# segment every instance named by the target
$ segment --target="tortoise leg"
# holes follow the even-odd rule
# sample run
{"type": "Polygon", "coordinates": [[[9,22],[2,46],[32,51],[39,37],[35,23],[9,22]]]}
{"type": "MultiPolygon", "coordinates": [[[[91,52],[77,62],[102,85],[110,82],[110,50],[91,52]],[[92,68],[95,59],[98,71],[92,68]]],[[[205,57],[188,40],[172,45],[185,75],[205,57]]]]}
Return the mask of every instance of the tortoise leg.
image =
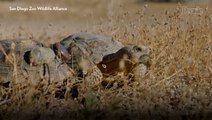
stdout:
{"type": "Polygon", "coordinates": [[[50,84],[51,80],[50,70],[49,65],[45,63],[44,65],[43,63],[43,68],[44,72],[43,70],[43,76],[46,76],[47,74],[48,78],[48,86],[50,84]]]}
{"type": "Polygon", "coordinates": [[[88,86],[91,87],[89,86],[94,87],[102,82],[103,77],[102,73],[98,67],[97,66],[93,66],[92,69],[92,71],[87,75],[85,77],[86,82],[87,86],[88,86]]]}
{"type": "Polygon", "coordinates": [[[145,75],[148,71],[148,67],[147,66],[143,64],[140,64],[136,66],[136,67],[132,69],[132,73],[134,78],[141,78],[145,77],[145,75]]]}

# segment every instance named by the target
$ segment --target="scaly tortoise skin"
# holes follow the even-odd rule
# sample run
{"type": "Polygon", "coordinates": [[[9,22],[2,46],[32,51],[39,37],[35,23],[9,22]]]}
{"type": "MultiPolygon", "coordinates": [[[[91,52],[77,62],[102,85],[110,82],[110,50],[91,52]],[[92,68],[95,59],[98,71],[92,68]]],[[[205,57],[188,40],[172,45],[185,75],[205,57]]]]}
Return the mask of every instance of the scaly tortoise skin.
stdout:
{"type": "Polygon", "coordinates": [[[97,35],[89,33],[78,33],[69,36],[61,41],[57,43],[53,44],[52,49],[44,46],[40,43],[32,40],[4,40],[0,41],[1,48],[0,55],[0,69],[5,69],[0,71],[0,83],[10,81],[12,78],[8,75],[14,72],[14,60],[16,63],[18,68],[22,72],[18,73],[25,77],[29,77],[41,79],[49,79],[49,82],[57,80],[61,81],[70,77],[75,76],[81,77],[86,79],[86,83],[90,86],[100,83],[102,80],[103,76],[115,75],[121,72],[125,75],[129,74],[133,74],[137,76],[142,76],[146,73],[150,58],[149,55],[149,49],[143,45],[127,45],[125,46],[121,43],[115,40],[111,37],[97,35]]]}
{"type": "Polygon", "coordinates": [[[54,51],[40,43],[36,41],[28,39],[22,39],[18,40],[0,40],[0,83],[11,82],[14,78],[13,74],[15,69],[14,68],[14,63],[17,67],[17,73],[20,82],[22,81],[20,80],[30,79],[33,83],[37,84],[41,79],[48,79],[50,83],[51,82],[56,81],[61,81],[70,77],[74,75],[74,71],[70,69],[67,65],[68,64],[63,64],[54,57],[56,57],[54,51]],[[14,62],[14,57],[15,59],[15,63],[14,62]]]}
{"type": "Polygon", "coordinates": [[[143,65],[149,68],[150,64],[150,55],[149,57],[150,52],[148,48],[142,45],[127,45],[119,50],[115,53],[114,53],[104,56],[102,61],[98,64],[97,65],[100,70],[107,76],[114,75],[114,74],[123,73],[124,75],[128,75],[130,73],[137,76],[137,77],[141,77],[145,74],[147,69],[145,69],[144,70],[143,65]],[[139,72],[138,69],[142,70],[142,71],[139,72]],[[141,68],[142,66],[142,69],[141,68]]]}
{"type": "MultiPolygon", "coordinates": [[[[69,36],[61,41],[60,42],[67,50],[71,56],[71,57],[67,62],[68,65],[77,72],[78,76],[83,76],[90,77],[94,75],[91,79],[86,81],[92,81],[92,80],[101,82],[100,81],[102,80],[103,76],[107,76],[114,75],[120,72],[123,72],[125,76],[126,75],[133,72],[138,70],[140,68],[135,68],[137,67],[141,67],[141,65],[144,66],[148,67],[150,58],[149,55],[149,48],[144,46],[145,45],[128,45],[124,46],[123,44],[118,41],[115,40],[111,37],[103,36],[90,33],[82,32],[81,33],[77,33],[69,36]]],[[[142,72],[141,76],[145,76],[143,75],[147,72],[142,72]]],[[[99,82],[95,82],[93,83],[97,83],[99,82]]]]}
{"type": "Polygon", "coordinates": [[[14,66],[12,65],[17,64],[18,69],[19,69],[23,70],[24,68],[23,66],[25,65],[24,61],[28,62],[27,56],[25,55],[25,51],[26,52],[32,48],[41,46],[43,45],[35,41],[26,39],[16,39],[12,40],[0,40],[0,75],[0,83],[10,82],[13,78],[14,66]]]}

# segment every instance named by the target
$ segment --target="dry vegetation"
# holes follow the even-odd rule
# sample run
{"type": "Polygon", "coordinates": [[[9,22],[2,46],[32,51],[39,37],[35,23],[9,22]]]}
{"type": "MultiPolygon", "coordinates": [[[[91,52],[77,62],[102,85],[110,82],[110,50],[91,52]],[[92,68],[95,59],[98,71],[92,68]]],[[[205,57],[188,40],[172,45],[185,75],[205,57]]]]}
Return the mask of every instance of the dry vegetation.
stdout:
{"type": "MultiPolygon", "coordinates": [[[[83,82],[80,84],[77,78],[71,78],[59,83],[53,83],[48,86],[44,80],[35,86],[26,81],[22,83],[0,86],[0,119],[56,119],[68,119],[72,118],[77,119],[148,119],[174,119],[178,120],[197,119],[210,119],[212,110],[212,92],[211,88],[212,84],[212,15],[211,8],[203,6],[197,7],[186,5],[175,5],[171,4],[159,11],[158,6],[154,4],[142,5],[135,5],[133,10],[125,4],[121,5],[112,1],[108,4],[107,8],[103,8],[101,4],[96,3],[98,7],[108,11],[96,14],[85,13],[84,17],[78,17],[77,25],[74,25],[75,19],[69,22],[70,18],[77,16],[74,13],[66,22],[67,26],[63,25],[63,19],[60,23],[54,22],[43,22],[44,26],[43,30],[34,29],[34,31],[30,29],[22,27],[22,23],[15,29],[10,33],[17,37],[32,37],[33,39],[40,40],[46,43],[57,41],[78,30],[91,32],[106,35],[110,35],[124,43],[143,44],[151,48],[152,65],[147,75],[143,78],[137,78],[133,82],[117,76],[106,78],[107,80],[114,81],[110,86],[105,87],[98,85],[93,89],[86,87],[83,82]],[[56,32],[52,33],[48,31],[54,31],[57,26],[56,32]],[[192,11],[195,7],[198,11],[192,11]],[[87,21],[82,19],[87,18],[87,21]]],[[[33,27],[32,22],[27,24],[27,19],[23,19],[29,27],[33,27]]],[[[2,31],[5,29],[12,29],[9,27],[0,26],[2,31]]],[[[4,35],[5,32],[2,32],[2,40],[9,37],[4,35]]],[[[132,2],[127,4],[132,7],[132,2]]],[[[91,10],[88,6],[86,10],[91,10]]]]}

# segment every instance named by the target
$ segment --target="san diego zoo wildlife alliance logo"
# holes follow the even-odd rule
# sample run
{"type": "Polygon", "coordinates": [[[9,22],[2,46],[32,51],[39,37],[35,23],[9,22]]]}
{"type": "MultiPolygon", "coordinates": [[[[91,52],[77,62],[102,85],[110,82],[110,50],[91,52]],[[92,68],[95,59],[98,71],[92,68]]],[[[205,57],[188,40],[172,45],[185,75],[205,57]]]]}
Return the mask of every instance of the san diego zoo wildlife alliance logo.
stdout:
{"type": "Polygon", "coordinates": [[[23,12],[30,11],[66,11],[69,9],[65,7],[52,6],[54,7],[46,6],[37,6],[35,7],[31,6],[27,7],[17,6],[15,7],[9,6],[9,10],[12,11],[25,11],[23,12]]]}
{"type": "Polygon", "coordinates": [[[186,14],[190,14],[199,15],[203,14],[204,10],[203,8],[197,7],[191,8],[187,7],[183,6],[185,7],[182,7],[182,13],[186,14]]]}

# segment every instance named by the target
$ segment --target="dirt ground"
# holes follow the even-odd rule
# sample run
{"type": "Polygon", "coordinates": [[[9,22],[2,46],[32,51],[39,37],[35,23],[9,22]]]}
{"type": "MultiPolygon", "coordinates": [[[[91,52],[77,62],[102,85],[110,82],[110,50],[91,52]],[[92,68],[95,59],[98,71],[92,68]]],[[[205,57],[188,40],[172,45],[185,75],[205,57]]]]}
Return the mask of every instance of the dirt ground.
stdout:
{"type": "MultiPolygon", "coordinates": [[[[142,7],[148,6],[147,10],[143,11],[145,15],[143,20],[141,24],[149,23],[149,16],[155,15],[156,17],[166,10],[173,11],[179,3],[140,3],[135,0],[130,1],[126,0],[116,0],[118,1],[108,0],[110,1],[105,0],[99,1],[95,0],[89,1],[89,2],[85,0],[79,1],[72,0],[68,1],[63,0],[57,2],[53,0],[50,0],[50,2],[46,2],[41,0],[35,2],[31,0],[29,1],[19,0],[21,1],[9,2],[1,2],[0,7],[0,13],[1,17],[0,21],[1,25],[0,27],[1,39],[10,39],[13,37],[19,37],[19,31],[23,34],[21,37],[33,37],[37,39],[41,36],[48,36],[49,40],[47,41],[57,41],[66,36],[83,30],[91,31],[95,31],[100,25],[105,26],[103,25],[113,24],[119,21],[114,17],[118,15],[120,16],[125,13],[129,13],[129,18],[127,18],[127,21],[138,19],[134,16],[138,10],[144,9],[142,7]],[[18,7],[16,6],[24,7],[28,7],[30,6],[35,7],[46,6],[55,7],[53,6],[63,7],[69,9],[66,11],[26,11],[28,12],[20,11],[11,11],[8,7],[18,7]]],[[[205,3],[201,4],[193,3],[188,3],[191,9],[198,6],[202,9],[207,7],[210,9],[210,4],[205,3]]],[[[45,39],[40,40],[45,42],[45,39]]]]}
{"type": "MultiPolygon", "coordinates": [[[[96,90],[86,90],[79,88],[81,98],[75,99],[71,97],[59,98],[54,93],[47,95],[42,93],[42,88],[37,89],[22,86],[24,92],[16,88],[6,88],[0,87],[0,119],[21,119],[25,118],[32,119],[124,119],[152,119],[156,118],[161,120],[168,119],[185,120],[192,119],[210,119],[212,110],[212,92],[211,90],[212,82],[212,4],[210,1],[206,2],[174,3],[165,3],[139,2],[135,0],[74,0],[63,0],[59,1],[51,0],[46,1],[40,0],[35,1],[31,0],[19,0],[15,1],[0,1],[0,40],[8,39],[28,38],[48,44],[59,41],[71,34],[83,31],[104,35],[111,36],[125,44],[143,44],[151,48],[151,53],[152,63],[149,73],[143,78],[137,78],[134,82],[130,83],[125,79],[119,78],[118,80],[122,81],[124,85],[120,88],[113,88],[108,89],[100,87],[96,90]],[[10,10],[10,7],[15,8],[19,7],[26,8],[31,7],[54,7],[67,8],[67,11],[25,11],[10,10]],[[3,103],[8,99],[14,102],[10,102],[3,103]],[[11,114],[18,117],[10,117],[11,114]]],[[[64,96],[65,86],[52,90],[58,91],[64,96]]],[[[112,76],[106,79],[116,80],[116,77],[112,76]]]]}

